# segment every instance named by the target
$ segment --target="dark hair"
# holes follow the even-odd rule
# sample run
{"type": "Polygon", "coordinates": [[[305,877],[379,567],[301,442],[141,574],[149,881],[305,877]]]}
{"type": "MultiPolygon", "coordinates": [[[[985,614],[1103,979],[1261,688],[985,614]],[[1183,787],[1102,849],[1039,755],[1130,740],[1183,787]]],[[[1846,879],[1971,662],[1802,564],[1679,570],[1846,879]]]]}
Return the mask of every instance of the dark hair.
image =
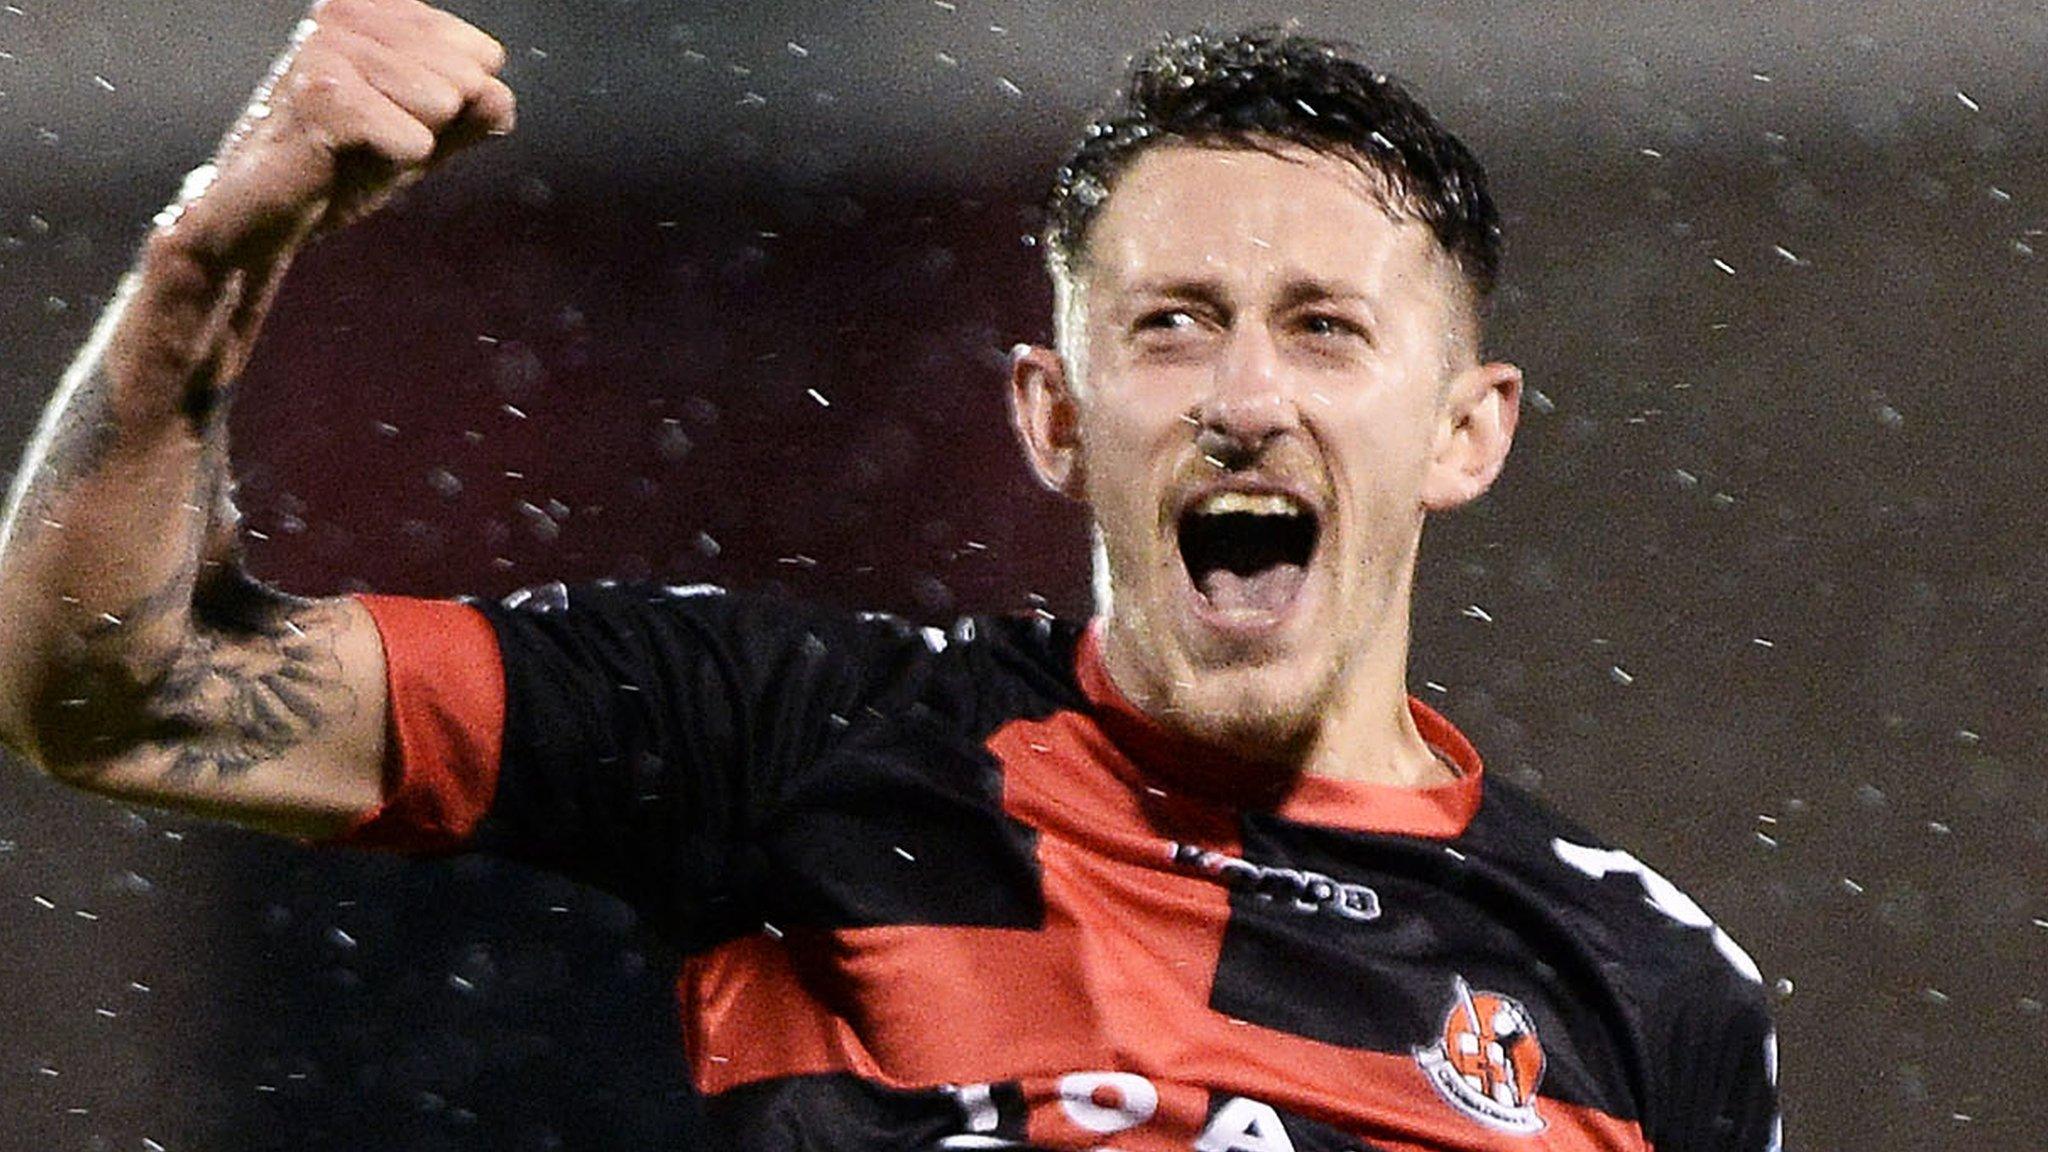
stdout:
{"type": "Polygon", "coordinates": [[[1170,143],[1259,148],[1281,142],[1350,160],[1379,183],[1383,206],[1392,214],[1424,223],[1467,279],[1477,303],[1488,299],[1498,275],[1502,244],[1499,222],[1481,163],[1396,80],[1353,59],[1346,45],[1258,28],[1228,36],[1202,31],[1170,38],[1134,60],[1123,92],[1088,128],[1070,160],[1059,169],[1046,205],[1044,240],[1054,273],[1077,266],[1092,224],[1124,170],[1148,149],[1170,143]]]}

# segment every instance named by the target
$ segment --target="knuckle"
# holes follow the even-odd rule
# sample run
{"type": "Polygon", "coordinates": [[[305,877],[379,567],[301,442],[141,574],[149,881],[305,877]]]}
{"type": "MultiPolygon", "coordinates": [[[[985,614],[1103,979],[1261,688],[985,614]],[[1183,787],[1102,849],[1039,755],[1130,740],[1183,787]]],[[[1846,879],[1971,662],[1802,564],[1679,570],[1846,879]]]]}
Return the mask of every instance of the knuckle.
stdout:
{"type": "Polygon", "coordinates": [[[296,105],[317,108],[333,104],[338,100],[345,86],[342,72],[329,61],[304,62],[304,67],[295,67],[280,86],[284,94],[296,105]]]}
{"type": "Polygon", "coordinates": [[[423,109],[429,119],[429,127],[443,126],[456,119],[464,109],[466,102],[462,94],[451,86],[437,85],[428,91],[423,100],[423,109]]]}
{"type": "Polygon", "coordinates": [[[374,8],[361,0],[321,0],[313,8],[311,13],[318,27],[333,27],[352,28],[358,26],[369,17],[374,8]]]}
{"type": "Polygon", "coordinates": [[[479,58],[488,72],[495,73],[505,66],[508,56],[507,50],[502,42],[488,34],[478,33],[482,38],[482,43],[479,49],[479,58]]]}
{"type": "Polygon", "coordinates": [[[402,166],[411,167],[423,164],[433,155],[437,145],[437,138],[434,132],[418,122],[413,122],[400,127],[390,135],[386,148],[387,154],[391,160],[402,166]]]}

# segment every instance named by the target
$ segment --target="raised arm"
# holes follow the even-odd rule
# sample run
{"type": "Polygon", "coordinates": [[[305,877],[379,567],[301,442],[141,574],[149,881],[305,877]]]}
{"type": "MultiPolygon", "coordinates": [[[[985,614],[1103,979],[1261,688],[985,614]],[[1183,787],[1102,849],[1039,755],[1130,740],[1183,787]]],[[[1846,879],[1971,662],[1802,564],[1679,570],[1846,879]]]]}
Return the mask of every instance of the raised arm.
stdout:
{"type": "Polygon", "coordinates": [[[189,177],[178,201],[158,216],[136,263],[60,385],[24,455],[0,527],[0,739],[62,780],[106,794],[216,815],[276,831],[315,836],[335,831],[379,798],[386,707],[382,650],[366,610],[348,599],[306,600],[265,587],[242,573],[226,441],[227,404],[289,262],[312,237],[360,219],[456,149],[512,127],[514,97],[496,77],[504,50],[485,33],[415,0],[328,0],[315,6],[209,163],[189,177]]]}

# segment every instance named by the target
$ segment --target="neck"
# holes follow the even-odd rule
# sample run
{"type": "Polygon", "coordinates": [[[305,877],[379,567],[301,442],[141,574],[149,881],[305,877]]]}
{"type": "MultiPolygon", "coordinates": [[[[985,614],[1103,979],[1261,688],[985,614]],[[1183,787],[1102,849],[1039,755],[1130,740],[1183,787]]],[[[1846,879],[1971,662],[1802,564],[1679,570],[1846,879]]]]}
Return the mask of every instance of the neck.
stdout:
{"type": "MultiPolygon", "coordinates": [[[[1396,596],[1370,643],[1348,655],[1335,681],[1321,691],[1308,719],[1293,733],[1272,729],[1229,729],[1193,712],[1193,701],[1162,684],[1140,657],[1141,639],[1112,620],[1097,624],[1102,670],[1119,697],[1154,726],[1181,742],[1203,748],[1236,764],[1237,774],[1254,765],[1264,783],[1283,788],[1304,775],[1406,788],[1432,787],[1460,775],[1426,742],[1411,712],[1406,685],[1408,634],[1405,596],[1396,596]]],[[[1258,695],[1256,668],[1230,674],[1247,677],[1240,698],[1258,695]]]]}
{"type": "Polygon", "coordinates": [[[1303,774],[1410,788],[1429,787],[1459,775],[1424,739],[1411,712],[1405,678],[1407,638],[1404,630],[1395,660],[1386,666],[1356,668],[1317,726],[1299,768],[1303,774]]]}

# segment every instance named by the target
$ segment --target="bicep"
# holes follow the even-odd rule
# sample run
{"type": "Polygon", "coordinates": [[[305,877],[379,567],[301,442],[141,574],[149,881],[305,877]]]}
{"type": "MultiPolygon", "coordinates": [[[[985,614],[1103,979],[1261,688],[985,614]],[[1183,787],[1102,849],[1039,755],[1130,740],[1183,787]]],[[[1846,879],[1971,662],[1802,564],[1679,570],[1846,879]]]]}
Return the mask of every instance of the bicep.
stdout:
{"type": "Polygon", "coordinates": [[[381,799],[387,702],[384,654],[370,613],[353,599],[302,600],[282,597],[197,630],[189,641],[147,673],[144,696],[127,731],[106,734],[116,749],[84,784],[109,796],[216,817],[272,832],[316,838],[337,834],[381,799]]]}

